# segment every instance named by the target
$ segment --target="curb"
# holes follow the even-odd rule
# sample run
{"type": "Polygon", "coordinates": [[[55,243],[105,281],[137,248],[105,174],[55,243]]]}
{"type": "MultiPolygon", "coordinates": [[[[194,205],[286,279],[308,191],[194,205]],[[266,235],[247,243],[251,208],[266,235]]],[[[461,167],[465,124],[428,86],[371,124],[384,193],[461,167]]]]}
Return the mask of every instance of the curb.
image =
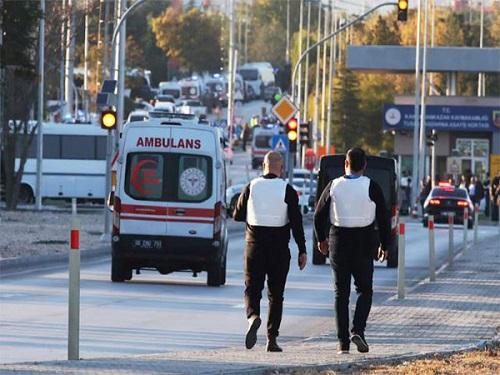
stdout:
{"type": "MultiPolygon", "coordinates": [[[[25,272],[38,270],[44,268],[63,265],[68,263],[69,259],[69,249],[67,252],[55,254],[43,255],[28,257],[9,258],[0,260],[0,278],[11,276],[18,271],[25,272]]],[[[91,260],[107,256],[111,254],[111,249],[109,245],[92,249],[80,250],[81,260],[91,260]]]]}
{"type": "Polygon", "coordinates": [[[323,371],[331,370],[336,371],[352,371],[356,372],[364,369],[368,366],[401,363],[399,362],[418,360],[436,356],[441,357],[447,357],[459,353],[468,352],[480,349],[484,349],[491,344],[498,343],[498,340],[496,338],[486,341],[481,341],[474,344],[468,345],[458,349],[414,354],[398,355],[391,356],[384,358],[377,358],[362,360],[355,362],[340,364],[307,365],[301,366],[274,366],[257,369],[249,369],[248,371],[230,372],[225,372],[225,374],[237,374],[257,375],[274,373],[281,374],[279,373],[287,374],[293,372],[304,371],[308,370],[323,371]]]}

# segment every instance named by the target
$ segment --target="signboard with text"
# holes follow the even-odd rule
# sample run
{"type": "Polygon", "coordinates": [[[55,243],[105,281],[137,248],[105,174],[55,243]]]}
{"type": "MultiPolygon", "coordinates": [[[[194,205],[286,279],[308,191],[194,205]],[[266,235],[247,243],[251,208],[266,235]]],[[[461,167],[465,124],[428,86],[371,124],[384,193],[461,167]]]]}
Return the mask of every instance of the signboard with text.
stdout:
{"type": "MultiPolygon", "coordinates": [[[[426,128],[444,131],[488,131],[486,132],[500,131],[500,107],[453,106],[431,105],[426,105],[426,128]]],[[[400,105],[384,104],[384,112],[383,125],[385,130],[413,130],[414,126],[414,105],[400,105]]]]}

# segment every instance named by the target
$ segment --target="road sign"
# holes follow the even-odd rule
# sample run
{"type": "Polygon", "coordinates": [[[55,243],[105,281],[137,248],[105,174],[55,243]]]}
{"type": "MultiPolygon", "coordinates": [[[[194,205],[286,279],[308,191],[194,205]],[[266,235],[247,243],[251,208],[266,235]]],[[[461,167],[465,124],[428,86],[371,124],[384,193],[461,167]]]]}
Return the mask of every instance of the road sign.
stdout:
{"type": "Polygon", "coordinates": [[[272,108],[272,112],[279,120],[282,124],[286,124],[296,113],[298,109],[291,101],[288,96],[283,96],[272,108]]]}
{"type": "Polygon", "coordinates": [[[304,164],[305,168],[312,171],[314,168],[316,164],[316,155],[313,149],[307,149],[305,153],[304,164]]]}
{"type": "Polygon", "coordinates": [[[273,150],[281,153],[285,153],[287,152],[289,147],[289,143],[288,139],[286,135],[274,135],[272,138],[272,148],[273,150]]]}

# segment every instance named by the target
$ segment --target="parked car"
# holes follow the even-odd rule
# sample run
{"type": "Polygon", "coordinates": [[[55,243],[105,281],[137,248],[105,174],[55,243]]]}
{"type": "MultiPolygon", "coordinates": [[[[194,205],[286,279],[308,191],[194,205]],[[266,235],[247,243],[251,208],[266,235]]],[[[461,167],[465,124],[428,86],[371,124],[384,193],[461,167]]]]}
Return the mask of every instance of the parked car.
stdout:
{"type": "Polygon", "coordinates": [[[448,223],[448,218],[450,215],[454,215],[454,223],[464,224],[464,210],[468,210],[468,229],[472,228],[474,223],[474,207],[472,202],[466,189],[458,188],[447,183],[440,183],[432,189],[424,203],[424,213],[423,222],[424,228],[428,226],[428,216],[433,214],[435,223],[448,223]]]}

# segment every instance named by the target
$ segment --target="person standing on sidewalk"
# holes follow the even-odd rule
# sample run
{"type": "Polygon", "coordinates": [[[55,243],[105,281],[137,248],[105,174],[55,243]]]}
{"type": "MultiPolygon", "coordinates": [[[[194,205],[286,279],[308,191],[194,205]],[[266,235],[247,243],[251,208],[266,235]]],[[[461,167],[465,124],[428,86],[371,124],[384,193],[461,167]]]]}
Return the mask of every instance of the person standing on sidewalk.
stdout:
{"type": "Polygon", "coordinates": [[[242,151],[245,152],[246,152],[246,146],[248,141],[250,137],[250,128],[248,123],[246,122],[245,122],[242,129],[242,151]]]}
{"type": "Polygon", "coordinates": [[[284,291],[291,258],[289,247],[290,233],[291,229],[299,250],[298,264],[301,271],[306,266],[307,258],[304,233],[297,192],[280,177],[282,173],[283,161],[281,154],[271,151],[266,154],[263,163],[263,176],[256,178],[249,183],[242,192],[236,205],[233,216],[236,221],[246,221],[246,246],[244,259],[245,295],[246,314],[249,323],[245,342],[247,349],[251,349],[257,342],[257,331],[261,324],[260,311],[260,302],[266,277],[268,290],[269,308],[267,327],[267,342],[266,351],[271,352],[282,352],[281,348],[277,343],[282,316],[284,291]]]}
{"type": "Polygon", "coordinates": [[[325,188],[317,204],[314,216],[314,228],[318,243],[318,249],[324,255],[329,255],[334,275],[336,324],[339,343],[337,350],[339,354],[348,354],[351,340],[356,346],[359,352],[368,352],[369,348],[364,335],[367,319],[372,305],[373,257],[378,246],[377,259],[382,262],[387,259],[390,239],[390,221],[383,193],[379,185],[367,177],[363,176],[367,161],[365,153],[361,148],[354,148],[347,151],[345,163],[345,175],[331,181],[325,188]],[[351,333],[349,333],[349,303],[351,276],[353,277],[358,295],[351,333]],[[379,230],[380,245],[376,241],[375,221],[379,230]]]}

